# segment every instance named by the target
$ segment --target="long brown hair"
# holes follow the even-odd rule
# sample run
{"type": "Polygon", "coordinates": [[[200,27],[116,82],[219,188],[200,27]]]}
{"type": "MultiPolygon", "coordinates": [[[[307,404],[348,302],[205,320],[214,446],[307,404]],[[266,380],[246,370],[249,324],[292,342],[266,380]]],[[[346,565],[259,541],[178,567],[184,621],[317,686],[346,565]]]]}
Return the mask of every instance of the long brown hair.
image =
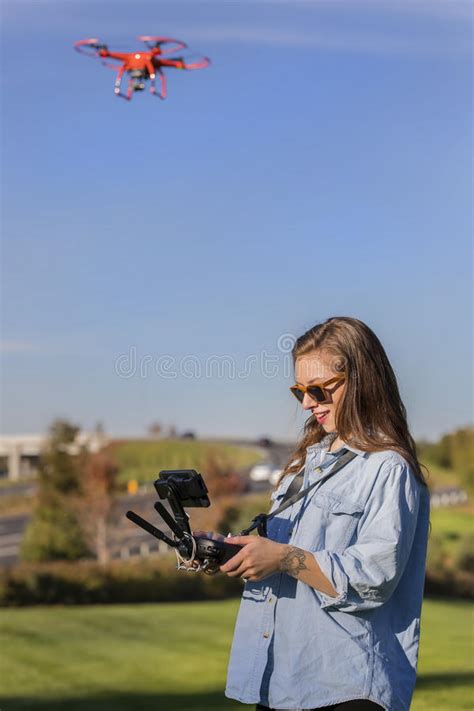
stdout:
{"type": "MultiPolygon", "coordinates": [[[[414,440],[409,432],[406,409],[401,399],[395,374],[381,343],[373,331],[360,320],[348,317],[332,317],[314,326],[298,338],[292,350],[293,365],[299,357],[315,353],[328,357],[331,369],[336,374],[345,373],[345,389],[336,412],[335,422],[337,433],[343,441],[363,451],[373,452],[391,449],[396,451],[407,461],[416,477],[423,485],[428,486],[421,468],[427,468],[419,463],[414,440]]],[[[322,440],[327,433],[312,415],[306,421],[302,435],[280,478],[300,470],[306,459],[306,448],[322,440]]]]}

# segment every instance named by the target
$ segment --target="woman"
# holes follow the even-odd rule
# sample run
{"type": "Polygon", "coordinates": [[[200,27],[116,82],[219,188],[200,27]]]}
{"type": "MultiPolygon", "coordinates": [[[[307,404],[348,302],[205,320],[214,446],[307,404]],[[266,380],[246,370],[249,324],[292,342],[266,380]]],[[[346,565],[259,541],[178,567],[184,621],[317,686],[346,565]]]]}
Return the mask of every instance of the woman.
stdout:
{"type": "Polygon", "coordinates": [[[346,317],[333,317],[309,330],[297,340],[292,351],[296,383],[291,389],[310,416],[305,425],[303,435],[274,492],[272,512],[278,508],[296,474],[304,467],[302,490],[319,481],[307,494],[267,522],[267,538],[253,535],[232,538],[244,548],[220,569],[226,574],[246,581],[235,629],[225,695],[260,709],[314,709],[407,711],[410,705],[416,679],[429,517],[429,496],[393,370],[378,338],[362,321],[346,317]]]}

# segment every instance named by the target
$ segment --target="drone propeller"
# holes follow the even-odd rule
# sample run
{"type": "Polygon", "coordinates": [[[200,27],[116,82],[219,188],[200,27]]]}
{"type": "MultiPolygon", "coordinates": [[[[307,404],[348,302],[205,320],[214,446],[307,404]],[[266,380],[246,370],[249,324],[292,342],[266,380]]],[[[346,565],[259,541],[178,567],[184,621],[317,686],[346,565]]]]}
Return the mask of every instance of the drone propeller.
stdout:
{"type": "Polygon", "coordinates": [[[158,36],[152,36],[145,35],[137,37],[137,39],[145,43],[149,49],[153,49],[157,48],[161,49],[161,54],[169,54],[187,48],[186,43],[176,39],[158,36]],[[163,45],[171,44],[172,46],[163,49],[163,45]]]}
{"type": "Polygon", "coordinates": [[[83,54],[92,58],[97,58],[100,56],[98,54],[99,50],[103,49],[107,50],[108,48],[106,44],[100,42],[100,40],[96,38],[87,39],[74,42],[74,47],[79,53],[83,54]]]}
{"type": "Polygon", "coordinates": [[[191,56],[193,57],[187,57],[183,58],[184,64],[185,64],[184,69],[189,70],[194,70],[207,68],[211,64],[211,60],[207,57],[197,57],[191,56]]]}
{"type": "Polygon", "coordinates": [[[152,58],[153,66],[159,67],[164,66],[165,68],[168,66],[173,66],[177,69],[190,70],[194,70],[207,68],[211,64],[211,60],[206,57],[199,57],[194,55],[189,57],[178,56],[176,57],[170,57],[162,62],[160,62],[161,55],[152,58]],[[165,62],[172,62],[177,64],[168,64],[165,62]]]}

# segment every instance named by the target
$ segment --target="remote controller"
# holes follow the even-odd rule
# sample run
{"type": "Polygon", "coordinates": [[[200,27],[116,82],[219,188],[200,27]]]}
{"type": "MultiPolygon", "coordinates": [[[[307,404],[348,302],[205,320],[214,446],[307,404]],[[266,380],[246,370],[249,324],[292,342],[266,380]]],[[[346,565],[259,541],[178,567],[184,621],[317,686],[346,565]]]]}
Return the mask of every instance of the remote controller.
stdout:
{"type": "Polygon", "coordinates": [[[242,549],[241,545],[234,544],[210,538],[202,537],[195,538],[197,545],[196,558],[199,559],[212,558],[221,566],[234,556],[242,549]]]}

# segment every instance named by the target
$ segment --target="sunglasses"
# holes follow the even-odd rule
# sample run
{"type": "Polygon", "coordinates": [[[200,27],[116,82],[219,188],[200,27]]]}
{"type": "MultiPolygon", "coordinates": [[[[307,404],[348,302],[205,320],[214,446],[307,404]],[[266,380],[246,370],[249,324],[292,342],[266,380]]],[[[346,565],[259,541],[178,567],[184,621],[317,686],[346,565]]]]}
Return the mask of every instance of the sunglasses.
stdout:
{"type": "Polygon", "coordinates": [[[302,402],[306,392],[314,400],[319,403],[324,403],[330,401],[332,392],[339,386],[337,386],[328,390],[327,386],[333,383],[341,382],[345,380],[345,376],[336,376],[318,385],[303,386],[296,384],[290,387],[290,389],[299,402],[302,402]]]}

